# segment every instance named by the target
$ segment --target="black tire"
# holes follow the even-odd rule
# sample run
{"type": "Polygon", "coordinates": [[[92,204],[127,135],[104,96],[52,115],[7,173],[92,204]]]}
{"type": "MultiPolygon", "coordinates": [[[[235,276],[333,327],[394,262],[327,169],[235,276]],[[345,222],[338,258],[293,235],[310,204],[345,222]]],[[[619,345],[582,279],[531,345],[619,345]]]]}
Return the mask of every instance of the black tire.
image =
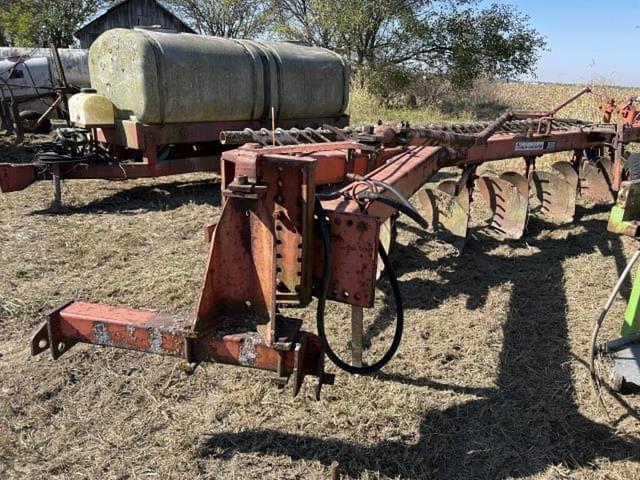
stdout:
{"type": "Polygon", "coordinates": [[[24,130],[30,133],[34,133],[47,134],[51,132],[52,125],[50,119],[47,118],[46,117],[36,130],[36,124],[38,120],[42,114],[37,112],[28,110],[20,111],[20,118],[22,122],[24,130]]]}
{"type": "Polygon", "coordinates": [[[640,180],[640,153],[633,153],[629,155],[625,165],[624,169],[627,174],[628,180],[640,180]]]}

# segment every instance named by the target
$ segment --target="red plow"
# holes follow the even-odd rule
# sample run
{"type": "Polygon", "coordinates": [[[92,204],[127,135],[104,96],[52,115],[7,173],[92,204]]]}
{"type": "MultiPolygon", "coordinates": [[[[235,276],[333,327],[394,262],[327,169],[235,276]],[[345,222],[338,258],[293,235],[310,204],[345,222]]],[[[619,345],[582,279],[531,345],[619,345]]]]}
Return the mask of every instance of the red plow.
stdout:
{"type": "Polygon", "coordinates": [[[327,130],[225,131],[220,135],[224,144],[245,144],[222,154],[221,166],[223,207],[218,223],[209,227],[211,246],[197,308],[191,318],[75,301],[52,312],[32,336],[32,354],[51,350],[54,360],[78,343],[125,348],[181,358],[185,370],[191,372],[199,362],[215,362],[274,371],[278,382],[284,384],[290,376],[294,395],[299,391],[305,376],[316,377],[316,397],[324,384],[333,384],[334,376],[325,372],[325,356],[349,373],[368,373],[383,367],[393,357],[402,337],[403,315],[401,292],[387,255],[393,244],[396,219],[402,212],[423,228],[450,240],[461,250],[468,231],[472,192],[477,189],[492,213],[485,230],[497,238],[516,239],[523,236],[531,210],[530,198],[537,198],[537,213],[559,223],[573,221],[577,195],[602,203],[612,203],[624,174],[625,145],[640,141],[640,119],[631,101],[618,110],[619,122],[610,123],[616,107],[610,102],[603,106],[604,118],[600,124],[555,117],[560,107],[549,112],[507,112],[494,121],[455,125],[429,125],[421,127],[382,124],[360,130],[332,128],[327,130]],[[362,319],[364,310],[374,306],[376,285],[381,275],[387,275],[395,302],[395,329],[391,345],[377,362],[363,363],[362,319]],[[341,358],[334,352],[325,332],[324,317],[327,302],[338,302],[351,306],[351,359],[341,358]],[[488,161],[523,158],[521,171],[511,171],[492,176],[477,175],[478,166],[488,161]],[[303,320],[287,315],[288,307],[308,307],[317,297],[316,334],[303,330],[303,320]],[[536,168],[536,160],[545,155],[570,151],[571,161],[557,161],[548,172],[536,168]],[[425,186],[439,170],[454,167],[461,171],[458,180],[445,180],[429,190],[425,186]],[[419,209],[407,200],[417,195],[419,209]]]}

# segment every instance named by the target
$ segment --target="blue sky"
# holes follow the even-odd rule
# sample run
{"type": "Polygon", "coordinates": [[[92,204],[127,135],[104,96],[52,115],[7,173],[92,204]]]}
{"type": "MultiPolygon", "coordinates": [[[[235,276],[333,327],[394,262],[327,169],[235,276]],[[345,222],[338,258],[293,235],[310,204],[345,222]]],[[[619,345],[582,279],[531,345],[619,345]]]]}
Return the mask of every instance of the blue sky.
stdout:
{"type": "MultiPolygon", "coordinates": [[[[513,5],[530,16],[532,25],[546,38],[548,51],[542,52],[537,71],[537,80],[542,81],[570,83],[588,83],[594,80],[601,83],[629,86],[640,86],[640,27],[640,6],[640,0],[555,0],[500,0],[500,2],[513,5]]],[[[482,4],[493,3],[484,0],[482,4]]]]}

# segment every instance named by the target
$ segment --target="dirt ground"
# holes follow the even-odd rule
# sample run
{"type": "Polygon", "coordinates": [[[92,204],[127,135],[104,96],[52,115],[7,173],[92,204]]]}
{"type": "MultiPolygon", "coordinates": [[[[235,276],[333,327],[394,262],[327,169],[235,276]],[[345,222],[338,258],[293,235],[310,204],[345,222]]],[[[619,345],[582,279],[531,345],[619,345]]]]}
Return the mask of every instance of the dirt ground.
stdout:
{"type": "MultiPolygon", "coordinates": [[[[329,367],[337,376],[335,386],[325,387],[321,401],[313,401],[311,384],[296,398],[272,385],[268,374],[220,365],[200,366],[191,377],[178,371],[175,359],[78,345],[55,362],[46,354],[31,359],[28,346],[29,334],[49,310],[74,298],[192,315],[207,253],[201,227],[219,216],[220,186],[213,175],[192,175],[161,179],[123,182],[81,181],[64,183],[65,210],[57,215],[47,208],[52,197],[50,183],[40,183],[20,192],[0,196],[0,478],[185,479],[328,479],[331,461],[340,461],[343,477],[363,479],[640,479],[640,427],[633,414],[640,409],[640,397],[603,395],[609,416],[598,406],[586,365],[592,324],[637,242],[605,232],[608,207],[589,205],[580,199],[574,225],[555,225],[533,217],[523,240],[501,243],[474,232],[462,257],[454,257],[403,217],[393,258],[405,304],[405,335],[397,357],[379,374],[368,377],[351,376],[329,367]]],[[[492,84],[476,90],[494,115],[506,107],[540,109],[553,107],[579,89],[575,86],[492,84]]],[[[367,338],[378,355],[390,341],[393,304],[383,280],[374,312],[367,312],[367,338]]],[[[355,91],[350,112],[356,124],[381,117],[415,122],[445,120],[440,111],[381,111],[378,103],[359,100],[355,91]]],[[[633,91],[598,87],[595,97],[583,97],[566,109],[566,116],[598,120],[597,103],[607,98],[627,98],[633,91]]],[[[331,303],[327,317],[329,333],[338,352],[347,353],[348,308],[331,303]]],[[[602,340],[616,338],[630,285],[626,284],[601,334],[602,340]]],[[[26,161],[30,154],[0,144],[0,161],[26,161]]],[[[299,313],[308,329],[314,331],[315,303],[299,313]]],[[[479,201],[474,204],[474,224],[479,224],[486,213],[479,201]]]]}
{"type": "MultiPolygon", "coordinates": [[[[272,385],[266,373],[219,365],[200,366],[192,377],[178,371],[175,359],[79,345],[55,362],[46,354],[32,358],[29,353],[29,334],[50,309],[74,299],[192,314],[207,254],[201,226],[219,216],[219,183],[213,175],[198,174],[161,179],[122,182],[70,181],[64,187],[65,210],[57,215],[47,209],[52,196],[50,183],[42,182],[20,192],[0,196],[0,477],[14,479],[144,479],[238,479],[253,478],[328,479],[331,461],[340,462],[343,478],[460,479],[629,479],[640,478],[640,426],[632,414],[640,409],[640,397],[603,395],[611,421],[598,405],[585,364],[593,321],[637,242],[605,232],[608,207],[580,204],[574,225],[555,225],[533,217],[522,241],[499,242],[473,234],[462,257],[451,256],[404,218],[393,258],[404,298],[407,329],[398,355],[381,373],[369,377],[351,376],[329,367],[337,376],[335,386],[326,387],[320,402],[313,401],[311,384],[296,398],[272,385]]],[[[383,281],[369,334],[374,352],[388,341],[392,304],[383,281]]],[[[344,308],[333,305],[327,315],[338,348],[346,351],[347,318],[344,308]]],[[[625,300],[618,299],[600,338],[616,338],[625,300]]],[[[302,314],[307,329],[315,330],[313,304],[302,314]]],[[[630,284],[624,285],[622,298],[628,296],[630,284]]]]}

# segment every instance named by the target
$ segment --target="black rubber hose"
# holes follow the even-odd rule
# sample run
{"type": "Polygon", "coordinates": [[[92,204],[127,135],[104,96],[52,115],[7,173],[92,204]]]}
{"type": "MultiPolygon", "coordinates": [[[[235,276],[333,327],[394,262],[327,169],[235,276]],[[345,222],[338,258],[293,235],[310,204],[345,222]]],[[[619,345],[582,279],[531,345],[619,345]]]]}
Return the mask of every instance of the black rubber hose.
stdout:
{"type": "Polygon", "coordinates": [[[345,195],[339,190],[336,191],[323,193],[316,193],[316,198],[322,200],[334,200],[345,195]]]}
{"type": "Polygon", "coordinates": [[[394,356],[401,342],[404,324],[404,315],[400,290],[398,282],[386,252],[380,243],[377,250],[383,262],[393,293],[396,307],[396,327],[392,343],[383,357],[373,364],[361,367],[356,367],[345,362],[333,351],[327,339],[324,322],[326,299],[328,294],[331,269],[331,243],[329,229],[325,217],[325,213],[320,201],[316,198],[316,213],[322,238],[324,255],[322,282],[318,299],[318,305],[316,318],[318,334],[323,341],[326,355],[338,368],[353,374],[367,374],[375,372],[385,366],[394,356]]]}
{"type": "Polygon", "coordinates": [[[413,209],[413,207],[403,195],[397,190],[386,182],[372,178],[368,178],[367,180],[379,186],[395,195],[399,201],[405,205],[408,209],[413,209]]]}
{"type": "Polygon", "coordinates": [[[403,213],[412,219],[420,226],[425,229],[428,229],[429,225],[427,221],[411,206],[408,206],[403,203],[388,197],[387,197],[380,193],[367,190],[368,191],[363,191],[357,194],[357,198],[360,200],[365,200],[377,201],[385,204],[403,213]]]}
{"type": "MultiPolygon", "coordinates": [[[[409,211],[414,212],[411,216],[419,225],[426,229],[428,228],[428,223],[424,219],[402,194],[388,183],[374,178],[364,177],[357,175],[352,175],[351,177],[358,181],[368,181],[388,191],[394,195],[402,205],[404,205],[406,210],[398,209],[405,212],[409,211]]],[[[373,199],[378,199],[380,194],[379,192],[374,192],[366,191],[366,195],[376,194],[371,197],[373,199]]],[[[361,192],[355,196],[360,196],[361,192]]]]}

